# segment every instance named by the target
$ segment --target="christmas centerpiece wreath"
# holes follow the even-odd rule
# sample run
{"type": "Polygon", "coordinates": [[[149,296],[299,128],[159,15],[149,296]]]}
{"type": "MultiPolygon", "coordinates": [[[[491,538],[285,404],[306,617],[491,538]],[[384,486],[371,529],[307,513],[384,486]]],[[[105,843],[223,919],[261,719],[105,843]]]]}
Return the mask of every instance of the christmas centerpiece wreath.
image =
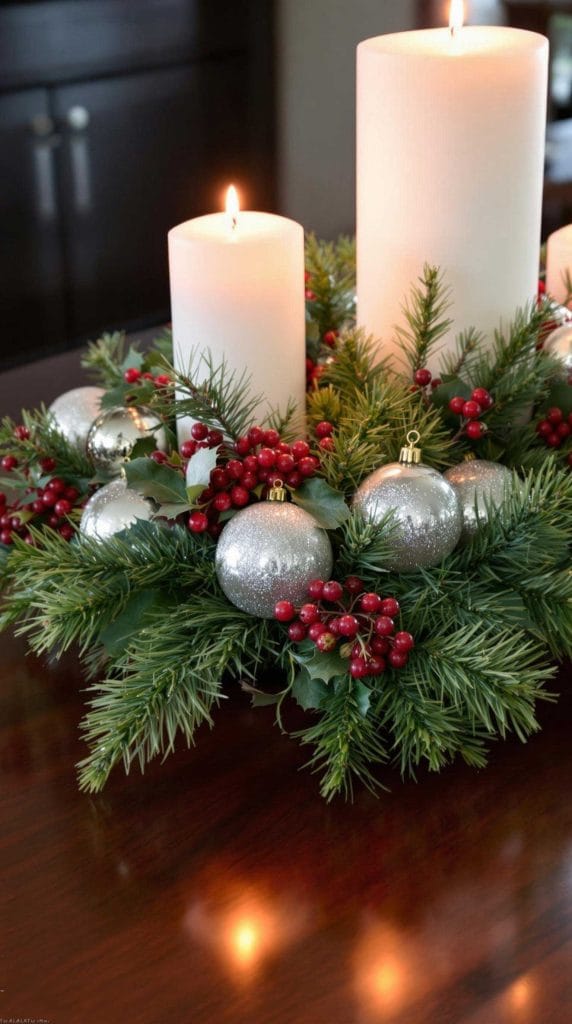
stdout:
{"type": "Polygon", "coordinates": [[[147,351],[128,346],[120,333],[91,344],[84,363],[99,385],[67,393],[46,410],[24,412],[19,425],[5,418],[0,433],[1,467],[8,494],[1,497],[2,627],[15,622],[35,652],[64,651],[76,643],[92,683],[83,731],[89,752],[78,768],[81,788],[99,792],[119,761],[126,768],[172,750],[180,733],[189,744],[231,686],[240,684],[256,705],[276,705],[276,721],[284,729],[287,701],[294,700],[308,713],[308,726],[294,735],[311,749],[310,766],[320,774],[323,797],[351,791],[355,780],[377,787],[380,765],[391,759],[407,774],[424,764],[436,771],[458,755],[473,766],[484,765],[488,741],[513,731],[523,740],[538,728],[534,707],[556,670],[554,663],[572,654],[572,326],[567,326],[568,311],[544,297],[487,341],[468,328],[434,379],[425,364],[449,326],[446,290],[437,269],[426,266],[406,306],[402,370],[374,360],[375,346],[354,327],[354,246],[346,239],[335,245],[307,242],[308,387],[306,436],[302,436],[295,408],[277,412],[263,425],[252,421],[259,398],[250,394],[248,382],[202,354],[184,375],[173,370],[168,332],[147,351]],[[176,447],[175,420],[193,416],[192,438],[176,447]]]}

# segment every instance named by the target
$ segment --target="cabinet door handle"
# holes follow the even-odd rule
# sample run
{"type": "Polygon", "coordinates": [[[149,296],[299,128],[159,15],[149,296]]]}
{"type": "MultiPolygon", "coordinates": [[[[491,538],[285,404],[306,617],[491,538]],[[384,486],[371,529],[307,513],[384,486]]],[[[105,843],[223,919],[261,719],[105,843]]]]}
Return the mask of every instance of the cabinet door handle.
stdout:
{"type": "Polygon", "coordinates": [[[30,125],[30,129],[33,135],[39,140],[47,140],[55,134],[56,126],[54,119],[46,113],[38,113],[31,118],[30,125]]]}
{"type": "Polygon", "coordinates": [[[84,131],[88,128],[90,121],[90,114],[87,108],[81,105],[74,105],[67,110],[66,119],[67,126],[74,132],[80,132],[84,131]]]}

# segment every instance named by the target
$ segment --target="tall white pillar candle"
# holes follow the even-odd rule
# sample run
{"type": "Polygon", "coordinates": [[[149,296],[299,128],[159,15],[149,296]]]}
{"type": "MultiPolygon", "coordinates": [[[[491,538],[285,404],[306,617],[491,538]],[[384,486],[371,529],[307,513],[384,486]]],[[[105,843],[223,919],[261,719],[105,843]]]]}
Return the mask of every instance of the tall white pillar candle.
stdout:
{"type": "Polygon", "coordinates": [[[535,296],[538,276],[549,41],[541,35],[502,27],[465,27],[457,30],[441,29],[392,34],[363,41],[357,50],[357,284],[359,324],[381,341],[381,353],[397,355],[393,325],[405,325],[401,307],[426,262],[441,266],[451,290],[454,330],[445,338],[444,349],[454,348],[454,332],[472,326],[489,334],[535,296]]]}
{"type": "Polygon", "coordinates": [[[572,279],[572,225],[567,225],[549,236],[547,246],[546,281],[547,293],[560,303],[564,303],[568,297],[567,277],[572,279]]]}
{"type": "MultiPolygon", "coordinates": [[[[168,236],[172,320],[175,366],[182,373],[188,372],[191,353],[209,350],[216,365],[225,360],[230,370],[251,375],[253,393],[264,395],[256,414],[262,420],[272,408],[285,409],[289,399],[294,399],[303,415],[305,398],[304,244],[302,227],[294,221],[268,213],[237,211],[199,217],[172,228],[168,236]]],[[[179,441],[188,439],[192,420],[179,422],[179,441]]]]}

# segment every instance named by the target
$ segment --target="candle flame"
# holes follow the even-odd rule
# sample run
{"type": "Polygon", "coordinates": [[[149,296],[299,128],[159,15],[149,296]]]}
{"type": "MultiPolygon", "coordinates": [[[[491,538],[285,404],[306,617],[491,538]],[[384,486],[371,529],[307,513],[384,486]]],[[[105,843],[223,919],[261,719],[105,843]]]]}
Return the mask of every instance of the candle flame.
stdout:
{"type": "Polygon", "coordinates": [[[230,185],[227,191],[226,198],[226,212],[230,220],[232,231],[236,229],[238,221],[238,216],[240,208],[238,194],[234,185],[230,185]]]}
{"type": "Polygon", "coordinates": [[[450,6],[449,23],[449,27],[452,38],[459,32],[463,25],[464,21],[464,5],[463,0],[451,0],[450,6]]]}

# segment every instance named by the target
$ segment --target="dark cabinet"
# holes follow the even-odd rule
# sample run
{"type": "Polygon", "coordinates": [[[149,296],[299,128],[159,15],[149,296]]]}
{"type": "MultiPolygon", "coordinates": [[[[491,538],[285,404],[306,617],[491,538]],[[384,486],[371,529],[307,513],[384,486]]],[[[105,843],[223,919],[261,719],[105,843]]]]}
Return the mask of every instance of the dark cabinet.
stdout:
{"type": "Polygon", "coordinates": [[[74,4],[59,1],[21,7],[29,17],[30,8],[38,9],[36,27],[48,25],[50,7],[60,18],[60,63],[47,46],[39,59],[28,36],[23,57],[11,52],[12,80],[4,62],[0,78],[0,199],[3,226],[0,268],[3,313],[0,323],[0,358],[5,366],[76,342],[105,328],[157,322],[168,313],[167,229],[181,220],[220,208],[225,186],[234,180],[250,206],[272,210],[274,199],[271,63],[271,4],[259,0],[164,0],[162,8],[153,0],[74,0],[74,4]],[[78,52],[87,17],[101,19],[91,27],[99,34],[99,51],[91,33],[85,36],[86,55],[78,52]],[[41,87],[21,88],[27,66],[30,77],[42,81],[41,87]],[[180,26],[164,25],[168,11],[180,26]],[[157,45],[157,33],[164,34],[162,49],[157,45]]]}

